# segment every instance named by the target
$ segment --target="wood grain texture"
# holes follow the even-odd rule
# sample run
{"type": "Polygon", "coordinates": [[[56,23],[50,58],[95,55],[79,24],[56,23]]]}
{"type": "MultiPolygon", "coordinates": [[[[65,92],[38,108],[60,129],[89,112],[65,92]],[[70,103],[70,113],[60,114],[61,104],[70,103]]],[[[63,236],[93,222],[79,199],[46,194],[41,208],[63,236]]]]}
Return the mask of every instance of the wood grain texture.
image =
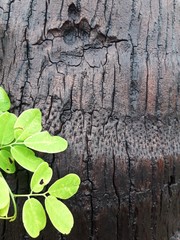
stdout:
{"type": "MultiPolygon", "coordinates": [[[[180,2],[176,0],[169,1],[163,0],[148,0],[144,1],[136,0],[79,0],[73,1],[65,0],[0,0],[0,83],[8,92],[12,101],[12,111],[18,114],[27,108],[38,107],[42,110],[44,128],[48,130],[53,134],[59,134],[67,139],[69,143],[69,148],[65,153],[52,156],[44,156],[52,165],[56,176],[62,176],[70,172],[74,172],[80,175],[82,182],[79,193],[68,203],[75,217],[75,225],[72,232],[69,236],[62,236],[49,225],[38,239],[45,240],[144,240],[168,240],[180,225],[180,120],[179,116],[180,106],[180,2]]],[[[13,239],[17,240],[30,239],[22,228],[20,214],[17,222],[11,223],[0,223],[0,239],[5,240],[13,239]]],[[[9,179],[15,191],[27,192],[29,177],[28,173],[19,171],[14,181],[9,179]],[[20,181],[21,177],[25,180],[20,181]]]]}

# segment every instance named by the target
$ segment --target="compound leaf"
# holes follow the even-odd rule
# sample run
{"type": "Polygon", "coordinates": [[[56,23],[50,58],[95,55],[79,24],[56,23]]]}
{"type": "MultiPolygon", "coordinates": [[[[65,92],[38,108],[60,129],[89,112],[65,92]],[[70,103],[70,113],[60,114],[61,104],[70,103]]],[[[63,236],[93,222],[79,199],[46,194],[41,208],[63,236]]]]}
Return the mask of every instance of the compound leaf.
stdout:
{"type": "Polygon", "coordinates": [[[58,200],[53,196],[48,196],[45,200],[45,207],[51,221],[54,226],[57,230],[63,234],[69,234],[73,226],[74,222],[73,216],[72,215],[70,211],[65,204],[58,200]]]}
{"type": "Polygon", "coordinates": [[[16,121],[17,117],[13,114],[8,112],[6,112],[0,115],[0,145],[6,145],[10,143],[14,140],[14,125],[16,121]]]}
{"type": "Polygon", "coordinates": [[[3,209],[10,203],[10,199],[9,190],[8,186],[6,182],[2,176],[0,176],[0,210],[4,211],[3,209]]]}
{"type": "Polygon", "coordinates": [[[8,110],[9,110],[11,105],[10,100],[5,90],[1,87],[0,88],[0,111],[4,112],[8,110]]]}
{"type": "Polygon", "coordinates": [[[37,133],[31,136],[24,141],[24,144],[28,147],[41,152],[50,153],[55,153],[64,151],[67,147],[67,145],[68,145],[66,140],[58,136],[52,136],[46,131],[42,131],[44,132],[37,133]]]}
{"type": "Polygon", "coordinates": [[[22,217],[23,223],[26,230],[31,237],[34,238],[38,237],[40,233],[40,231],[44,229],[46,225],[46,216],[45,211],[42,205],[37,199],[33,198],[29,198],[24,204],[23,208],[22,217]]]}
{"type": "Polygon", "coordinates": [[[21,141],[22,141],[35,133],[40,132],[42,128],[41,123],[41,117],[42,119],[41,113],[39,109],[28,109],[21,113],[21,114],[17,119],[16,124],[15,122],[14,128],[15,138],[21,141]]]}
{"type": "Polygon", "coordinates": [[[53,184],[51,186],[48,190],[48,192],[49,194],[58,198],[65,199],[67,199],[73,196],[78,190],[80,183],[80,178],[75,174],[73,174],[71,173],[62,178],[58,180],[53,184]]]}
{"type": "Polygon", "coordinates": [[[40,164],[34,173],[31,179],[30,186],[32,191],[37,193],[42,191],[44,187],[44,186],[48,184],[52,177],[52,173],[53,173],[51,168],[49,167],[48,163],[44,162],[40,164]]]}
{"type": "Polygon", "coordinates": [[[15,145],[11,147],[11,153],[13,157],[16,161],[20,165],[24,168],[30,171],[34,172],[37,168],[43,161],[41,158],[36,157],[34,152],[33,151],[29,149],[25,146],[24,146],[15,145]]]}
{"type": "Polygon", "coordinates": [[[11,174],[15,172],[16,170],[15,163],[13,158],[10,152],[6,150],[1,150],[0,153],[0,168],[7,173],[11,174]]]}

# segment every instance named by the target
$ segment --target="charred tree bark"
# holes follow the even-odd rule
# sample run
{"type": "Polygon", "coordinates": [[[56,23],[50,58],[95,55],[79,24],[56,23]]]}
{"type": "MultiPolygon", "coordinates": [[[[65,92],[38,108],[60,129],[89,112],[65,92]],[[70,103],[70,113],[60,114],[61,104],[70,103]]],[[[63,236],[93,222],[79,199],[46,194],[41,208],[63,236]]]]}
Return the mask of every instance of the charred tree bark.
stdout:
{"type": "MultiPolygon", "coordinates": [[[[75,218],[75,225],[72,232],[69,236],[62,236],[49,226],[38,239],[89,240],[168,240],[180,225],[180,70],[180,2],[176,0],[169,1],[163,0],[148,0],[144,1],[136,0],[79,0],[73,1],[65,0],[0,0],[0,82],[9,93],[13,103],[12,112],[19,113],[27,108],[38,107],[42,110],[44,128],[49,130],[53,134],[59,134],[67,139],[69,143],[69,148],[65,153],[56,155],[48,159],[58,177],[70,172],[74,172],[80,175],[82,182],[79,192],[69,203],[75,218]]],[[[0,239],[5,240],[13,239],[15,240],[30,239],[22,227],[20,213],[18,222],[10,223],[0,223],[0,239]]],[[[27,190],[28,184],[28,176],[26,172],[19,171],[13,189],[23,192],[27,190]],[[27,181],[20,181],[21,177],[27,181]]]]}

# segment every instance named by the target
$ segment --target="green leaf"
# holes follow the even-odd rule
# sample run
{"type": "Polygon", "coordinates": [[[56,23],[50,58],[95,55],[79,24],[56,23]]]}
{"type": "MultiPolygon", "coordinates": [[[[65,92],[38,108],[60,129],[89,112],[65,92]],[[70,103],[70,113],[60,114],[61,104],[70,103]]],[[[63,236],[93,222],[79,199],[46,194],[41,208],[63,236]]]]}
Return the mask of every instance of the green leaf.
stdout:
{"type": "Polygon", "coordinates": [[[33,151],[24,146],[23,146],[16,145],[11,147],[11,153],[13,157],[16,161],[20,165],[24,168],[30,171],[34,172],[41,163],[44,162],[41,158],[36,157],[33,151]]]}
{"type": "Polygon", "coordinates": [[[38,200],[34,198],[29,198],[25,203],[23,207],[22,218],[24,226],[29,235],[33,238],[39,237],[40,231],[44,229],[46,225],[46,216],[44,208],[38,200]]]}
{"type": "Polygon", "coordinates": [[[2,211],[4,211],[3,209],[10,203],[10,199],[9,190],[8,186],[6,182],[2,176],[0,176],[0,211],[2,208],[2,211]]]}
{"type": "Polygon", "coordinates": [[[9,202],[4,208],[0,209],[0,217],[7,217],[9,211],[10,201],[9,202]]]}
{"type": "Polygon", "coordinates": [[[0,145],[6,145],[10,143],[14,140],[14,125],[16,121],[17,117],[13,114],[8,112],[6,112],[0,115],[0,145]]]}
{"type": "Polygon", "coordinates": [[[51,221],[54,226],[57,230],[63,234],[69,234],[73,226],[74,222],[73,216],[72,215],[70,211],[65,204],[58,200],[53,196],[48,196],[45,200],[45,207],[51,221]]]}
{"type": "Polygon", "coordinates": [[[44,162],[40,164],[34,173],[31,179],[30,186],[32,191],[37,193],[42,191],[44,187],[44,186],[48,184],[52,177],[52,173],[53,173],[51,168],[49,167],[48,163],[44,162]]]}
{"type": "Polygon", "coordinates": [[[4,112],[8,110],[9,110],[11,105],[10,100],[5,90],[1,87],[0,88],[0,111],[4,112]]]}
{"type": "Polygon", "coordinates": [[[22,141],[35,133],[40,132],[42,128],[41,123],[41,113],[39,109],[29,109],[27,110],[26,110],[22,113],[21,114],[18,118],[15,124],[14,129],[15,134],[15,138],[21,141],[22,141]]]}
{"type": "Polygon", "coordinates": [[[0,153],[0,168],[7,173],[11,174],[15,172],[16,170],[14,159],[12,157],[11,153],[9,151],[5,150],[1,150],[0,153]]]}
{"type": "Polygon", "coordinates": [[[49,194],[58,198],[65,199],[67,199],[73,196],[78,190],[80,183],[80,178],[75,174],[69,174],[64,177],[58,180],[52,185],[51,186],[48,190],[48,192],[49,194]]]}
{"type": "Polygon", "coordinates": [[[50,153],[55,153],[64,151],[67,147],[67,145],[68,145],[66,140],[58,136],[52,136],[46,131],[38,133],[37,133],[28,138],[24,141],[24,144],[28,147],[41,152],[50,153]]]}

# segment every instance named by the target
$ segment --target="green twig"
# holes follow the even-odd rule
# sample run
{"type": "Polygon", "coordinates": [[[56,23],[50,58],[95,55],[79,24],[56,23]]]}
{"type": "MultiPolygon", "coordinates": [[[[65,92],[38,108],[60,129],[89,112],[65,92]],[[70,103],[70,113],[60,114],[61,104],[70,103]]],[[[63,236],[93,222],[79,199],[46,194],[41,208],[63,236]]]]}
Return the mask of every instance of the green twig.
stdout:
{"type": "Polygon", "coordinates": [[[12,195],[16,198],[21,197],[28,197],[26,198],[33,197],[37,197],[41,196],[46,197],[46,194],[49,192],[44,192],[46,193],[41,193],[37,194],[39,193],[35,194],[32,193],[28,194],[14,194],[12,195]]]}

